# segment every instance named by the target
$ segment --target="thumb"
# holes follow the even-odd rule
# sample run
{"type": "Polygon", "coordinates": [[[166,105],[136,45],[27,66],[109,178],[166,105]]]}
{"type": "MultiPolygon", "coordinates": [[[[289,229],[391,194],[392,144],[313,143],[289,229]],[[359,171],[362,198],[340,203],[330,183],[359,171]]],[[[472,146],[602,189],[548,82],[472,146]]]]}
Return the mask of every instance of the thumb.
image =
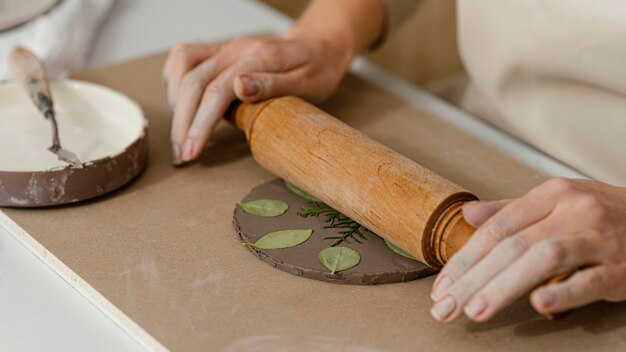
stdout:
{"type": "Polygon", "coordinates": [[[494,201],[473,201],[468,203],[464,205],[463,210],[463,214],[466,221],[471,225],[477,228],[481,226],[484,223],[492,216],[512,201],[513,200],[507,199],[502,200],[494,201]]]}
{"type": "MultiPolygon", "coordinates": [[[[254,74],[249,74],[238,76],[234,81],[234,85],[233,90],[238,99],[245,102],[255,102],[261,100],[263,96],[267,95],[268,87],[273,85],[273,79],[265,76],[262,84],[258,73],[254,74]],[[263,88],[263,84],[267,87],[263,88]]],[[[266,76],[267,74],[262,75],[266,76]]]]}
{"type": "Polygon", "coordinates": [[[255,102],[286,95],[293,95],[307,97],[311,92],[306,92],[306,86],[302,77],[300,70],[291,70],[293,71],[271,73],[269,72],[256,72],[243,74],[235,79],[234,86],[234,91],[236,95],[241,101],[248,102],[255,102]]]}

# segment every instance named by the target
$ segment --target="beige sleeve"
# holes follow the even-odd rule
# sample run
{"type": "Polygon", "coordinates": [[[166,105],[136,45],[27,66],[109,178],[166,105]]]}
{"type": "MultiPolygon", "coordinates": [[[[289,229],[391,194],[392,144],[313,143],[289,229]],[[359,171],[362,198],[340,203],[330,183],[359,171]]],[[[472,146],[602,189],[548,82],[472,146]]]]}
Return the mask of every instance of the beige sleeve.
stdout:
{"type": "Polygon", "coordinates": [[[369,48],[374,49],[383,43],[391,32],[397,28],[414,10],[421,1],[422,0],[381,0],[385,11],[385,19],[383,31],[377,41],[369,48]]]}
{"type": "Polygon", "coordinates": [[[626,163],[624,159],[626,148],[626,49],[624,44],[626,0],[591,1],[585,0],[568,0],[567,4],[541,0],[457,0],[459,47],[466,71],[473,82],[473,92],[465,101],[464,107],[474,107],[487,121],[594,179],[616,185],[626,186],[626,163]]]}

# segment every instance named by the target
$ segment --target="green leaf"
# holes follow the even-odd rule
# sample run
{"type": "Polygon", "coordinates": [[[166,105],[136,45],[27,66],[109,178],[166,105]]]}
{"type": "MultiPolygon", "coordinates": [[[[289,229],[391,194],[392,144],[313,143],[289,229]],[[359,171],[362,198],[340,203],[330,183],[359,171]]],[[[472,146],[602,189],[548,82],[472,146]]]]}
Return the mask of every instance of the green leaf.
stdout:
{"type": "Polygon", "coordinates": [[[281,215],[286,212],[288,208],[288,204],[286,202],[278,200],[263,199],[259,199],[248,202],[242,203],[238,203],[239,207],[247,213],[252,215],[264,217],[273,217],[281,215]]]}
{"type": "Polygon", "coordinates": [[[276,249],[293,247],[306,241],[311,235],[313,231],[312,229],[288,229],[286,230],[281,230],[267,233],[254,243],[244,243],[244,245],[262,249],[276,249]]]}
{"type": "Polygon", "coordinates": [[[319,199],[304,191],[299,188],[291,183],[287,181],[283,181],[288,189],[295,194],[301,197],[311,201],[320,202],[320,200],[319,199]]]}
{"type": "Polygon", "coordinates": [[[410,254],[394,244],[386,240],[385,241],[385,242],[390,249],[396,253],[400,255],[410,259],[417,260],[415,257],[410,254]]]}
{"type": "Polygon", "coordinates": [[[330,247],[320,251],[318,258],[321,264],[331,271],[331,274],[352,268],[360,263],[360,254],[355,250],[345,247],[330,247]]]}

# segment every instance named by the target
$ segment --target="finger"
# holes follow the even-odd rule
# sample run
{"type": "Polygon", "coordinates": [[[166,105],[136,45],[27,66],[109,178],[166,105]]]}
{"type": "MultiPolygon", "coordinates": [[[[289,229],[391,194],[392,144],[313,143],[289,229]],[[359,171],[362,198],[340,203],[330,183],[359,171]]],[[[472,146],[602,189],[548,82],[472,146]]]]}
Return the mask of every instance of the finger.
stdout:
{"type": "Polygon", "coordinates": [[[466,203],[463,208],[463,214],[466,221],[471,225],[477,228],[487,221],[488,219],[505,206],[513,201],[510,199],[503,199],[505,200],[491,201],[474,201],[466,203]]]}
{"type": "MultiPolygon", "coordinates": [[[[177,165],[193,159],[193,155],[197,156],[204,145],[196,142],[188,136],[190,128],[199,108],[203,95],[213,80],[224,71],[231,66],[239,57],[237,48],[233,46],[228,46],[186,74],[181,82],[175,107],[174,112],[171,131],[172,157],[173,163],[177,165]]],[[[260,68],[260,62],[252,57],[246,57],[241,61],[246,65],[256,68],[260,68]]],[[[225,88],[218,84],[213,84],[209,92],[217,88],[222,89],[225,88]]],[[[207,114],[201,114],[202,117],[207,114]]]]}
{"type": "Polygon", "coordinates": [[[454,320],[463,313],[463,308],[473,295],[485,286],[489,281],[495,277],[514,261],[519,258],[535,243],[554,229],[554,221],[543,221],[529,227],[521,232],[507,238],[502,241],[473,267],[455,282],[446,290],[440,293],[440,297],[430,297],[436,301],[433,310],[433,316],[439,320],[446,322],[454,320]],[[440,306],[455,306],[451,311],[445,311],[440,306]],[[453,305],[440,303],[443,301],[455,303],[453,305]]]}
{"type": "MultiPolygon", "coordinates": [[[[182,151],[182,161],[186,162],[196,159],[207,144],[212,132],[229,105],[235,98],[234,88],[236,75],[249,75],[253,74],[263,76],[259,71],[266,70],[280,69],[288,66],[274,64],[275,60],[261,59],[256,53],[240,59],[238,63],[222,71],[218,77],[213,80],[205,90],[200,103],[197,109],[188,129],[182,151]]],[[[274,73],[265,75],[273,75],[278,77],[279,87],[284,87],[282,83],[294,85],[289,80],[295,81],[295,76],[291,76],[292,71],[287,74],[274,73]]],[[[269,81],[270,77],[263,77],[265,86],[270,90],[274,83],[269,81]]],[[[300,62],[296,54],[295,59],[287,60],[290,65],[299,65],[300,62]]],[[[190,102],[189,106],[194,106],[190,102]]],[[[188,118],[189,114],[184,116],[188,118]]]]}
{"type": "Polygon", "coordinates": [[[488,320],[497,312],[547,279],[557,274],[570,271],[579,266],[597,261],[597,247],[591,236],[576,235],[549,239],[539,242],[533,246],[522,256],[506,269],[501,272],[482,289],[474,295],[464,309],[466,314],[470,319],[480,322],[488,320]]]}
{"type": "MultiPolygon", "coordinates": [[[[187,123],[185,133],[193,114],[189,118],[189,112],[195,112],[200,98],[204,90],[209,83],[222,72],[236,61],[238,57],[236,52],[231,48],[226,48],[214,55],[183,75],[174,95],[176,96],[176,106],[184,105],[178,112],[175,108],[174,118],[179,118],[187,123]]],[[[174,139],[181,137],[174,133],[174,139]]]]}
{"type": "Polygon", "coordinates": [[[220,43],[208,46],[204,45],[196,45],[180,43],[173,47],[166,60],[163,70],[163,78],[167,81],[168,95],[168,100],[172,108],[176,100],[176,94],[184,75],[200,63],[209,58],[219,51],[223,44],[220,43]]]}
{"type": "Polygon", "coordinates": [[[543,191],[541,186],[534,189],[522,197],[509,203],[485,222],[461,249],[446,264],[438,276],[433,286],[432,296],[436,299],[440,298],[442,292],[449,288],[453,283],[497,245],[501,240],[545,218],[554,208],[556,200],[552,193],[543,191]]]}
{"type": "Polygon", "coordinates": [[[213,59],[209,59],[196,67],[186,75],[181,86],[180,92],[175,107],[172,122],[171,132],[172,153],[172,157],[174,164],[179,164],[183,161],[182,156],[183,146],[186,139],[188,130],[199,104],[205,88],[214,75],[216,69],[216,63],[213,59]]]}
{"type": "Polygon", "coordinates": [[[290,71],[277,73],[259,72],[254,72],[241,75],[235,79],[234,86],[234,92],[239,99],[245,102],[255,102],[281,96],[292,95],[301,96],[306,95],[307,89],[304,77],[304,70],[300,69],[290,71]]]}
{"type": "Polygon", "coordinates": [[[590,303],[604,299],[613,301],[617,301],[626,299],[626,291],[623,284],[626,280],[626,263],[621,265],[611,266],[600,265],[582,270],[576,273],[566,281],[541,287],[533,291],[530,298],[531,303],[536,310],[541,313],[556,313],[583,306],[590,303]]]}
{"type": "Polygon", "coordinates": [[[231,102],[236,98],[228,82],[232,80],[233,74],[227,72],[218,78],[208,86],[203,95],[202,100],[190,127],[184,144],[182,157],[183,161],[187,162],[195,159],[199,156],[209,140],[210,136],[231,102]]]}
{"type": "Polygon", "coordinates": [[[167,79],[175,73],[177,67],[183,62],[195,63],[197,64],[212,56],[222,48],[224,44],[223,42],[214,43],[209,45],[202,45],[185,43],[181,42],[174,45],[170,51],[163,67],[162,76],[167,79]]]}
{"type": "Polygon", "coordinates": [[[212,58],[201,65],[186,75],[181,86],[175,111],[172,131],[173,155],[180,151],[179,162],[186,162],[197,158],[207,143],[211,133],[217,124],[228,106],[234,99],[233,87],[235,74],[240,75],[253,72],[279,70],[296,68],[301,65],[307,57],[297,50],[293,43],[280,43],[264,41],[258,41],[248,38],[242,38],[232,42],[212,58]],[[242,57],[242,52],[248,53],[242,57]],[[199,67],[206,65],[210,67],[199,67]]]}
{"type": "Polygon", "coordinates": [[[227,88],[232,90],[232,77],[230,82],[224,80],[213,85],[208,89],[210,83],[229,67],[231,71],[239,70],[246,71],[262,70],[263,64],[256,55],[247,55],[241,58],[242,47],[250,44],[251,39],[243,38],[232,42],[212,57],[185,74],[176,95],[176,101],[171,131],[172,153],[172,160],[175,165],[195,159],[208,140],[208,135],[212,131],[211,127],[217,123],[214,111],[224,104],[223,97],[217,93],[215,98],[208,97],[210,92],[219,93],[227,88]],[[200,117],[195,124],[194,136],[189,137],[189,131],[196,116],[200,117]],[[205,102],[205,107],[198,113],[202,98],[205,102]],[[231,66],[238,60],[241,60],[236,69],[231,66]],[[204,126],[210,130],[197,131],[204,126]]]}
{"type": "Polygon", "coordinates": [[[200,103],[196,105],[195,112],[186,132],[181,156],[183,163],[196,159],[200,154],[206,145],[212,132],[231,102],[235,99],[235,95],[233,91],[233,85],[234,77],[236,72],[247,72],[262,68],[259,60],[252,56],[242,60],[239,64],[225,70],[207,86],[203,93],[200,103]]]}

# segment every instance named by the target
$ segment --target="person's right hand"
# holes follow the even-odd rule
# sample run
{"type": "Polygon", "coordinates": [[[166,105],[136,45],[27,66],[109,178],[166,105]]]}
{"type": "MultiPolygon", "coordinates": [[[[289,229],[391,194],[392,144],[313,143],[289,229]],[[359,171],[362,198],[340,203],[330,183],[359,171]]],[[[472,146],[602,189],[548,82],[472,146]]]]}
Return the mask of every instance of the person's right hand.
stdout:
{"type": "Polygon", "coordinates": [[[209,45],[177,44],[171,49],[163,71],[164,78],[167,82],[169,102],[174,111],[171,131],[172,161],[176,165],[196,159],[207,144],[212,132],[231,102],[237,99],[247,102],[254,102],[278,96],[296,95],[316,104],[326,99],[334,92],[345,73],[352,58],[352,54],[341,48],[320,40],[288,38],[281,39],[275,38],[241,37],[228,42],[209,45]]]}

